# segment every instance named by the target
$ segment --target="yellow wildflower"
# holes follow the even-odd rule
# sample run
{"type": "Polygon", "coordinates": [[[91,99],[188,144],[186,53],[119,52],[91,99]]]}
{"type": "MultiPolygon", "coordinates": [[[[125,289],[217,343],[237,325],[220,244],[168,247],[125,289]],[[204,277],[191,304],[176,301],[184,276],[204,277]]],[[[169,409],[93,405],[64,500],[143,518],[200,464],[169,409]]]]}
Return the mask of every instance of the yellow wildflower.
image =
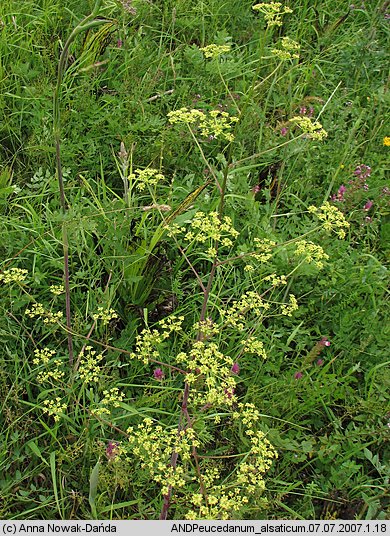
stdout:
{"type": "Polygon", "coordinates": [[[205,54],[203,55],[207,58],[215,58],[221,55],[222,54],[229,52],[231,49],[230,45],[221,45],[211,44],[199,49],[205,54]]]}

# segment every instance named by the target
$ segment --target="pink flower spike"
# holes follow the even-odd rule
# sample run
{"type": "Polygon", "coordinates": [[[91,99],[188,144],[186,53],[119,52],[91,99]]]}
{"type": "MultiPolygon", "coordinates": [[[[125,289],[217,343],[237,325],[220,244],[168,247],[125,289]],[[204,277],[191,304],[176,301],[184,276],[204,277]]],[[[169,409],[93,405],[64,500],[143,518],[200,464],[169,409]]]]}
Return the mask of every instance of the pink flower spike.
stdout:
{"type": "Polygon", "coordinates": [[[363,164],[361,164],[356,167],[354,171],[354,175],[358,177],[360,179],[365,179],[371,175],[371,167],[363,164]]]}
{"type": "Polygon", "coordinates": [[[294,378],[297,380],[301,379],[303,377],[303,373],[301,372],[297,372],[294,374],[294,378]]]}
{"type": "Polygon", "coordinates": [[[316,366],[322,366],[324,362],[324,360],[322,359],[318,359],[316,364],[318,365],[316,366]]]}
{"type": "Polygon", "coordinates": [[[283,136],[286,136],[288,132],[288,128],[284,127],[280,130],[280,134],[283,136]]]}
{"type": "Polygon", "coordinates": [[[123,41],[120,39],[118,39],[117,42],[117,48],[122,48],[123,44],[123,41]]]}
{"type": "Polygon", "coordinates": [[[339,193],[342,197],[343,196],[347,189],[344,185],[341,185],[338,190],[338,195],[339,193]]]}
{"type": "Polygon", "coordinates": [[[320,342],[321,345],[324,346],[329,347],[331,344],[329,340],[328,341],[326,337],[323,337],[320,342]]]}
{"type": "Polygon", "coordinates": [[[165,376],[161,368],[156,368],[153,374],[155,379],[158,380],[162,380],[165,376]]]}
{"type": "Polygon", "coordinates": [[[373,205],[373,201],[369,200],[364,206],[364,210],[367,211],[369,211],[373,205]]]}
{"type": "Polygon", "coordinates": [[[231,368],[231,372],[234,374],[238,375],[240,372],[240,368],[238,363],[237,362],[233,364],[231,368]]]}
{"type": "Polygon", "coordinates": [[[106,455],[109,461],[113,460],[119,453],[119,448],[118,450],[119,444],[115,442],[109,441],[106,448],[106,455]]]}

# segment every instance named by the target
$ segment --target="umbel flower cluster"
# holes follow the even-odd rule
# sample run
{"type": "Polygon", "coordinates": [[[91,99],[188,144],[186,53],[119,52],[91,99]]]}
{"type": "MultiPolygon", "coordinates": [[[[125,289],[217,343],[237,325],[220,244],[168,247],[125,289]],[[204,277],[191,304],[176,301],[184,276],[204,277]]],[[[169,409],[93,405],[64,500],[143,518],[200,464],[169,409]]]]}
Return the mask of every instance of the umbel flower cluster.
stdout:
{"type": "Polygon", "coordinates": [[[281,48],[275,48],[271,49],[272,54],[282,60],[299,59],[299,55],[300,45],[295,41],[286,36],[281,38],[281,48]]]}
{"type": "Polygon", "coordinates": [[[329,259],[329,257],[324,251],[321,246],[315,244],[304,240],[296,242],[295,255],[301,257],[305,262],[309,263],[314,263],[318,269],[322,269],[324,265],[323,266],[323,261],[329,259]]]}
{"type": "Polygon", "coordinates": [[[43,320],[44,324],[55,324],[64,317],[62,311],[54,312],[50,311],[46,309],[41,303],[32,303],[31,308],[27,308],[25,312],[26,316],[33,318],[37,317],[43,320]]]}
{"type": "Polygon", "coordinates": [[[118,318],[118,315],[114,309],[110,308],[104,308],[101,306],[99,306],[96,313],[95,312],[92,316],[95,321],[97,320],[101,320],[103,325],[107,325],[111,320],[118,318]]]}
{"type": "Polygon", "coordinates": [[[264,3],[259,3],[253,6],[252,9],[261,13],[262,13],[267,24],[267,27],[280,26],[282,25],[282,19],[283,15],[288,14],[293,12],[293,10],[287,6],[283,6],[281,2],[272,2],[268,3],[262,2],[264,3]]]}
{"type": "Polygon", "coordinates": [[[173,487],[177,490],[184,487],[189,481],[195,479],[188,476],[188,472],[187,465],[191,458],[192,447],[198,447],[200,444],[192,427],[179,431],[175,428],[167,428],[155,423],[151,418],[145,418],[143,422],[136,427],[130,427],[127,429],[128,439],[128,444],[126,450],[132,455],[132,459],[136,459],[141,469],[146,475],[146,479],[151,479],[161,486],[162,495],[168,494],[169,487],[173,487]],[[174,468],[171,463],[172,452],[174,452],[180,457],[181,463],[174,468]]]}
{"type": "Polygon", "coordinates": [[[140,191],[144,191],[147,187],[155,187],[156,185],[164,180],[164,176],[161,172],[156,169],[152,168],[147,168],[142,170],[138,169],[128,175],[128,181],[134,184],[136,189],[140,191]]]}
{"type": "Polygon", "coordinates": [[[178,503],[182,503],[187,510],[185,518],[190,520],[201,519],[227,519],[236,518],[240,511],[251,499],[255,498],[258,507],[259,496],[265,489],[264,476],[277,456],[277,452],[259,429],[260,414],[253,404],[245,404],[239,403],[229,419],[225,417],[224,427],[229,424],[244,429],[246,438],[244,446],[245,452],[237,454],[236,470],[227,475],[222,462],[204,460],[198,463],[196,471],[192,462],[192,454],[204,446],[195,429],[189,425],[179,430],[175,427],[164,426],[150,418],[146,418],[136,426],[132,426],[127,429],[128,441],[121,444],[117,451],[117,456],[123,456],[142,473],[145,480],[152,480],[160,486],[161,493],[166,496],[171,488],[175,488],[175,496],[178,503]],[[177,461],[174,467],[171,462],[173,451],[177,461]]]}
{"type": "Polygon", "coordinates": [[[304,133],[307,138],[314,140],[320,141],[329,136],[319,121],[312,121],[309,117],[305,116],[295,116],[289,120],[290,123],[295,125],[299,127],[302,132],[304,133]]]}
{"type": "Polygon", "coordinates": [[[203,52],[205,58],[209,58],[213,59],[220,56],[221,55],[230,52],[232,46],[228,45],[221,45],[211,44],[199,49],[203,52]]]}
{"type": "Polygon", "coordinates": [[[10,284],[15,282],[17,283],[21,283],[25,281],[27,277],[28,273],[28,271],[24,269],[22,269],[15,267],[11,268],[3,271],[0,275],[0,281],[3,281],[4,284],[10,284]]]}
{"type": "Polygon", "coordinates": [[[205,250],[207,255],[213,258],[217,255],[217,251],[214,244],[218,243],[220,247],[233,247],[233,241],[239,236],[239,232],[234,229],[231,218],[225,215],[221,220],[217,212],[211,212],[208,214],[201,212],[197,212],[191,221],[189,230],[185,227],[179,227],[175,225],[171,226],[169,231],[171,235],[182,236],[183,240],[188,243],[193,243],[204,244],[210,246],[205,250]]]}
{"type": "Polygon", "coordinates": [[[345,229],[348,229],[350,226],[349,222],[347,222],[343,214],[337,207],[333,206],[328,202],[325,202],[319,209],[313,205],[308,208],[309,213],[315,214],[322,224],[322,227],[328,232],[332,231],[341,239],[345,238],[346,234],[345,229]]]}
{"type": "Polygon", "coordinates": [[[214,110],[206,112],[195,109],[181,108],[181,109],[169,112],[168,116],[170,124],[178,124],[183,123],[189,126],[197,127],[200,131],[202,137],[210,139],[223,139],[227,141],[233,141],[234,137],[231,131],[234,124],[239,120],[238,117],[230,116],[227,112],[219,110],[214,110]]]}

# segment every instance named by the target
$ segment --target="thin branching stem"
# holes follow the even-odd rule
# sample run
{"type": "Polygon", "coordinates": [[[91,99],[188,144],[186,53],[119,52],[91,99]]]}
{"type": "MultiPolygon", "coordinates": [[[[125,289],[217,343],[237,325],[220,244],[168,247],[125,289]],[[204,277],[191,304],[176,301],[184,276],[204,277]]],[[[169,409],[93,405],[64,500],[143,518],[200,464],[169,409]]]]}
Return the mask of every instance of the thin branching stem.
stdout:
{"type": "MultiPolygon", "coordinates": [[[[58,65],[57,80],[56,86],[54,91],[53,106],[53,129],[56,159],[56,168],[62,214],[66,214],[67,210],[63,178],[61,152],[61,113],[60,102],[61,92],[68,56],[70,46],[74,40],[80,33],[109,21],[102,19],[94,20],[99,13],[102,2],[102,0],[96,0],[95,5],[92,12],[81,21],[73,30],[67,40],[61,53],[58,65]]],[[[74,359],[73,343],[71,329],[71,307],[70,284],[69,259],[69,244],[66,223],[64,222],[62,227],[64,268],[65,298],[66,304],[66,317],[68,344],[69,362],[72,368],[74,359]]]]}

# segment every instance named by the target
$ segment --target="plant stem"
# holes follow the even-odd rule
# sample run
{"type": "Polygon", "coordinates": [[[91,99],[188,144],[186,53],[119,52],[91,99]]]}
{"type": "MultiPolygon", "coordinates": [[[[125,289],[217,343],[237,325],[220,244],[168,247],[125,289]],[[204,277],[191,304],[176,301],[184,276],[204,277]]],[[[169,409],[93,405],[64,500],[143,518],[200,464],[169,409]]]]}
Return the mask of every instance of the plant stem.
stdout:
{"type": "MultiPolygon", "coordinates": [[[[58,65],[57,82],[54,92],[53,105],[53,128],[56,156],[56,167],[60,198],[61,207],[63,214],[66,214],[67,210],[63,179],[61,155],[61,117],[60,102],[61,90],[70,46],[78,34],[108,21],[104,19],[94,20],[100,10],[102,0],[96,0],[95,5],[92,12],[81,21],[73,30],[67,40],[61,53],[58,65]]],[[[71,311],[70,288],[69,259],[69,245],[66,224],[64,221],[62,228],[63,243],[64,263],[64,274],[66,305],[66,318],[68,343],[69,363],[72,368],[74,358],[71,328],[71,311]]]]}

